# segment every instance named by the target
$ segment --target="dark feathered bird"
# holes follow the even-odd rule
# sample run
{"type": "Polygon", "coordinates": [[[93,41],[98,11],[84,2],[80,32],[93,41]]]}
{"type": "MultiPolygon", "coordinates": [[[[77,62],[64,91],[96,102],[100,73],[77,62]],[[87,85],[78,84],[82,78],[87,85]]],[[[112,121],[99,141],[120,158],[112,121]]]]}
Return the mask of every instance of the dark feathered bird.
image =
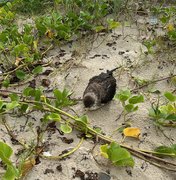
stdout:
{"type": "Polygon", "coordinates": [[[118,67],[114,69],[109,71],[109,69],[106,73],[102,73],[97,76],[92,77],[89,81],[88,85],[85,90],[83,94],[83,102],[85,107],[91,109],[89,110],[94,110],[99,108],[101,105],[106,103],[112,100],[115,94],[116,90],[116,80],[113,76],[113,71],[114,71],[120,67],[118,67]]]}

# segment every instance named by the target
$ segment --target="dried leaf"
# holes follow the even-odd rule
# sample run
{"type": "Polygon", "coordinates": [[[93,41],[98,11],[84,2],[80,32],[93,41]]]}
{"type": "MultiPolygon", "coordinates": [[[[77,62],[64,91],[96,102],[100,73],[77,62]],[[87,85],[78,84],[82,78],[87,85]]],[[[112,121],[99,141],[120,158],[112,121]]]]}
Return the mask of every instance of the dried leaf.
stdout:
{"type": "Polygon", "coordinates": [[[24,177],[33,167],[36,163],[35,159],[33,158],[27,160],[23,163],[22,168],[22,176],[24,177]]]}
{"type": "Polygon", "coordinates": [[[123,133],[126,137],[130,137],[139,138],[139,136],[141,132],[139,128],[127,127],[129,128],[125,128],[123,131],[123,133]]]}
{"type": "Polygon", "coordinates": [[[22,58],[17,57],[15,61],[15,66],[19,66],[20,62],[24,59],[22,58]]]}

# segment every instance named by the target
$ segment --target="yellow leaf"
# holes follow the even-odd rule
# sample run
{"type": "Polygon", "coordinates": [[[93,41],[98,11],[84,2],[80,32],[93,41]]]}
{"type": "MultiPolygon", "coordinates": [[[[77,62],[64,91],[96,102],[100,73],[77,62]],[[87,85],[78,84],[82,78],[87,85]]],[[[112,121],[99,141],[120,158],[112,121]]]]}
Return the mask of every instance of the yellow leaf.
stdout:
{"type": "Polygon", "coordinates": [[[51,30],[47,30],[45,34],[48,38],[53,38],[54,34],[51,30]]]}
{"type": "Polygon", "coordinates": [[[100,152],[103,157],[108,159],[109,157],[107,153],[108,145],[109,144],[104,144],[106,145],[101,145],[100,148],[100,152]]]}
{"type": "Polygon", "coordinates": [[[173,23],[172,25],[171,23],[167,25],[167,29],[169,32],[174,30],[175,29],[173,23]]]}
{"type": "Polygon", "coordinates": [[[38,47],[38,41],[36,40],[32,42],[34,43],[33,44],[35,51],[37,51],[38,47]]]}
{"type": "Polygon", "coordinates": [[[130,137],[139,138],[139,136],[141,132],[139,128],[129,127],[127,129],[126,127],[123,131],[123,133],[126,137],[130,137]]]}

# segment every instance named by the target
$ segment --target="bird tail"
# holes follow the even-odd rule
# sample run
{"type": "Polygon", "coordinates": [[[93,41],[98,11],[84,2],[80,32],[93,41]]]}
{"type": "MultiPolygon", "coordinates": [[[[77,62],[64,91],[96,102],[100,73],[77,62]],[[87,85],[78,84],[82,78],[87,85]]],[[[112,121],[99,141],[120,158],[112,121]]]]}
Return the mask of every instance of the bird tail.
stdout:
{"type": "Polygon", "coordinates": [[[111,70],[107,70],[107,73],[110,75],[112,75],[113,72],[118,69],[122,67],[120,66],[118,67],[117,67],[111,70]]]}

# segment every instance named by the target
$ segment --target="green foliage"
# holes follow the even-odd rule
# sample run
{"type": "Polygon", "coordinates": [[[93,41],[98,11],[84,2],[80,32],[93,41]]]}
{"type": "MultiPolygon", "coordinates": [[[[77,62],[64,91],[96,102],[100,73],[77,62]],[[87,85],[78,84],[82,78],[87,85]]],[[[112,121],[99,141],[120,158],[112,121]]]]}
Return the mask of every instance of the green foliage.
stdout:
{"type": "Polygon", "coordinates": [[[131,104],[135,104],[139,103],[144,102],[144,98],[143,95],[137,95],[139,96],[134,96],[129,99],[129,103],[131,104]]]}
{"type": "Polygon", "coordinates": [[[56,99],[55,102],[55,106],[58,107],[63,107],[71,105],[75,104],[74,103],[71,99],[70,101],[69,95],[70,97],[71,93],[65,89],[62,91],[61,91],[57,89],[53,91],[54,95],[56,99]]]}
{"type": "MultiPolygon", "coordinates": [[[[26,75],[39,75],[42,71],[42,66],[35,66],[36,61],[41,60],[50,47],[43,53],[41,47],[44,43],[48,45],[50,42],[59,44],[61,40],[62,41],[70,41],[74,35],[74,38],[79,37],[89,32],[93,32],[108,31],[113,29],[119,26],[119,22],[117,22],[112,19],[103,18],[110,13],[115,5],[109,1],[101,1],[101,0],[93,2],[90,0],[85,1],[81,0],[64,0],[60,1],[42,0],[43,1],[35,0],[14,0],[12,3],[8,2],[4,6],[0,8],[0,20],[2,27],[0,31],[0,57],[2,60],[5,71],[17,69],[15,74],[18,79],[16,82],[26,80],[28,76],[26,75]],[[47,14],[38,16],[34,18],[34,23],[29,24],[17,25],[15,19],[18,12],[20,11],[31,14],[40,12],[45,7],[53,7],[48,11],[51,11],[47,14]]],[[[10,79],[14,79],[14,74],[9,71],[9,76],[2,81],[2,85],[7,88],[10,84],[15,82],[14,81],[10,79]]]]}
{"type": "Polygon", "coordinates": [[[148,51],[149,55],[150,54],[154,53],[154,48],[156,44],[156,40],[147,40],[142,43],[146,46],[146,47],[148,51]]]}
{"type": "Polygon", "coordinates": [[[2,7],[0,7],[0,24],[3,25],[7,26],[8,24],[13,22],[15,17],[15,14],[11,11],[13,6],[12,5],[10,2],[8,2],[2,7]]]}
{"type": "Polygon", "coordinates": [[[60,122],[61,118],[59,114],[57,113],[50,113],[52,114],[48,114],[45,118],[45,120],[49,121],[49,120],[53,121],[60,122]]]}
{"type": "Polygon", "coordinates": [[[16,77],[21,80],[24,80],[26,75],[24,71],[22,70],[17,70],[16,73],[16,77]]]}
{"type": "Polygon", "coordinates": [[[35,67],[32,71],[33,74],[39,74],[43,72],[43,67],[42,66],[39,66],[35,67]]]}
{"type": "Polygon", "coordinates": [[[110,145],[106,144],[107,145],[103,145],[100,147],[100,151],[102,155],[110,160],[114,165],[119,166],[129,166],[133,167],[134,166],[134,162],[133,158],[132,158],[130,153],[125,149],[121,147],[120,146],[120,145],[114,142],[113,141],[110,145]]]}
{"type": "Polygon", "coordinates": [[[44,10],[49,7],[53,7],[54,5],[54,0],[15,0],[15,8],[14,6],[15,10],[19,13],[20,12],[24,14],[36,14],[43,13],[44,10]]]}
{"type": "Polygon", "coordinates": [[[121,90],[115,95],[115,99],[118,99],[122,102],[124,102],[128,99],[130,99],[128,98],[132,95],[131,94],[130,90],[121,90]]]}
{"type": "Polygon", "coordinates": [[[80,130],[85,132],[87,135],[87,128],[89,121],[87,116],[85,115],[84,115],[80,117],[75,119],[75,125],[78,126],[80,130]]]}
{"type": "Polygon", "coordinates": [[[162,48],[163,46],[161,45],[166,44],[167,45],[171,44],[174,46],[176,43],[176,27],[175,29],[176,24],[175,21],[176,7],[173,5],[164,6],[160,5],[161,6],[155,6],[151,8],[151,13],[155,15],[157,18],[162,27],[162,32],[163,30],[164,34],[163,36],[160,35],[156,36],[156,35],[150,39],[146,41],[144,41],[144,45],[147,47],[148,51],[148,53],[154,53],[154,48],[155,47],[157,46],[157,48],[155,48],[156,51],[158,47],[159,48],[162,48]],[[169,43],[166,43],[167,42],[169,43]]]}
{"type": "Polygon", "coordinates": [[[14,166],[10,159],[11,156],[13,152],[12,148],[5,143],[4,142],[0,142],[0,158],[2,161],[6,166],[6,171],[2,178],[4,180],[13,180],[19,177],[19,173],[18,169],[14,166]]]}
{"type": "Polygon", "coordinates": [[[10,82],[10,80],[8,79],[4,79],[2,83],[2,85],[6,88],[9,86],[10,82]]]}
{"type": "Polygon", "coordinates": [[[67,124],[61,124],[60,127],[61,131],[67,134],[72,132],[72,127],[67,124]]]}
{"type": "Polygon", "coordinates": [[[10,94],[9,96],[11,100],[11,101],[15,101],[18,102],[19,100],[19,96],[15,93],[10,94]]]}
{"type": "Polygon", "coordinates": [[[128,113],[136,111],[138,108],[138,106],[134,104],[136,104],[144,102],[144,96],[142,95],[138,95],[132,96],[131,92],[129,91],[131,90],[121,90],[115,95],[115,99],[121,100],[119,101],[121,102],[123,107],[124,107],[124,110],[128,113]]]}
{"type": "Polygon", "coordinates": [[[155,149],[154,151],[159,153],[159,156],[169,156],[176,157],[176,144],[171,145],[170,147],[166,146],[160,146],[156,148],[155,149]]]}
{"type": "Polygon", "coordinates": [[[67,22],[69,19],[66,21],[65,19],[64,21],[64,16],[57,12],[52,12],[51,14],[47,16],[45,15],[36,19],[35,24],[36,22],[36,27],[38,31],[40,36],[45,36],[51,39],[64,40],[69,40],[73,32],[72,33],[71,24],[68,22],[67,22]]]}
{"type": "Polygon", "coordinates": [[[149,109],[149,116],[153,119],[155,120],[155,124],[157,125],[170,126],[175,126],[176,118],[176,106],[175,104],[176,100],[176,96],[170,92],[165,92],[164,95],[167,99],[169,101],[164,105],[160,105],[158,104],[154,106],[152,103],[152,107],[153,108],[149,109]]]}
{"type": "Polygon", "coordinates": [[[169,101],[174,102],[176,101],[176,96],[170,92],[165,92],[164,95],[169,101]]]}

